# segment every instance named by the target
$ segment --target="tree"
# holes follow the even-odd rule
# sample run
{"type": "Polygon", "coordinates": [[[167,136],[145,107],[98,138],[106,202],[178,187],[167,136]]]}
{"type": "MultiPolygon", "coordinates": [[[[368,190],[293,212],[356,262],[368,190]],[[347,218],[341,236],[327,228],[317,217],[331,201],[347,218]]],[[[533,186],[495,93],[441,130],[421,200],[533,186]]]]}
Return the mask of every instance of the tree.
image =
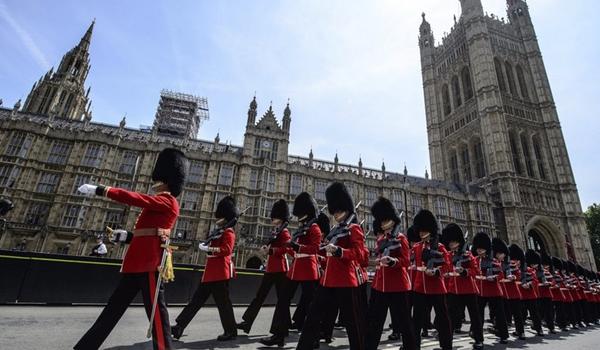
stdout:
{"type": "Polygon", "coordinates": [[[596,266],[600,268],[600,204],[593,203],[587,210],[584,214],[588,231],[589,233],[591,245],[595,260],[596,266]]]}

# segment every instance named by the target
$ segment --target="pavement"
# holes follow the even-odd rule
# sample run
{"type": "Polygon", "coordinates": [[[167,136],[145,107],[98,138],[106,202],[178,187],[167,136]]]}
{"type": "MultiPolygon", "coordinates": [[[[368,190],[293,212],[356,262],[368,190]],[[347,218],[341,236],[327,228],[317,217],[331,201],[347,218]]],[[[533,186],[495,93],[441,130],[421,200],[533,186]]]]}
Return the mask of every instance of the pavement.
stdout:
{"type": "MultiPolygon", "coordinates": [[[[92,324],[101,311],[102,307],[90,306],[0,306],[0,350],[54,350],[71,349],[92,324]]],[[[217,309],[213,307],[206,307],[199,312],[186,330],[181,340],[174,342],[174,349],[269,349],[259,345],[258,339],[267,336],[273,311],[273,307],[266,307],[262,309],[249,335],[242,332],[234,342],[216,342],[216,338],[222,331],[217,309]]],[[[524,341],[512,340],[506,345],[496,344],[496,338],[491,335],[486,335],[486,349],[496,349],[503,350],[509,348],[541,350],[558,349],[585,350],[600,350],[600,325],[582,330],[536,337],[532,332],[528,332],[528,339],[524,341]]],[[[103,345],[101,349],[116,350],[152,350],[152,344],[146,337],[148,322],[142,307],[130,307],[103,345]]],[[[321,343],[321,349],[349,349],[344,330],[335,330],[335,342],[328,345],[321,343]]],[[[454,339],[454,349],[471,349],[472,340],[465,335],[456,335],[454,339]]],[[[435,337],[423,338],[422,349],[435,349],[439,347],[435,337]]],[[[298,333],[292,333],[284,349],[294,349],[298,339],[298,333]]],[[[383,341],[380,346],[381,349],[398,349],[400,344],[383,341]]],[[[171,322],[181,310],[181,307],[169,307],[171,322]]],[[[236,306],[235,311],[236,320],[240,320],[245,308],[236,306]]],[[[381,339],[386,339],[391,332],[386,328],[381,339]]]]}

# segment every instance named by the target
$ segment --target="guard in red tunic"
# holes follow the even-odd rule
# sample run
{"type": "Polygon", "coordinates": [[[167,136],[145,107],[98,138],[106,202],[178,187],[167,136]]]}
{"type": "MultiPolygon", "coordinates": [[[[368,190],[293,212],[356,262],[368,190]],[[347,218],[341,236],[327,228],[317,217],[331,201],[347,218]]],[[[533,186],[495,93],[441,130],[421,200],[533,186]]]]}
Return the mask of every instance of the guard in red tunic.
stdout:
{"type": "Polygon", "coordinates": [[[292,235],[287,253],[293,256],[292,266],[287,274],[287,278],[276,305],[270,330],[272,336],[259,340],[263,345],[270,346],[276,345],[283,346],[290,327],[302,330],[305,324],[306,315],[319,279],[319,263],[317,257],[321,240],[321,229],[318,223],[324,214],[320,215],[315,201],[308,193],[304,192],[296,197],[292,214],[298,218],[300,225],[299,229],[292,235]],[[294,316],[294,324],[290,324],[290,305],[299,284],[302,288],[302,294],[294,316]]]}
{"type": "Polygon", "coordinates": [[[242,329],[245,333],[249,333],[253,323],[257,316],[271,288],[275,286],[278,297],[281,293],[286,279],[286,274],[288,270],[288,262],[286,258],[286,254],[291,237],[287,228],[290,214],[288,205],[286,201],[282,199],[275,202],[272,208],[270,216],[274,227],[268,242],[261,247],[261,251],[267,255],[267,266],[257,293],[255,297],[242,317],[243,321],[237,325],[238,329],[242,329]]]}
{"type": "Polygon", "coordinates": [[[416,270],[414,283],[413,306],[413,318],[418,348],[420,348],[421,340],[421,331],[425,323],[425,314],[428,309],[428,305],[432,305],[435,312],[435,323],[438,330],[440,347],[444,350],[452,348],[452,330],[447,307],[446,296],[447,290],[444,283],[444,274],[453,270],[450,260],[450,256],[443,244],[439,243],[438,224],[433,214],[427,210],[421,210],[415,217],[412,224],[422,240],[413,247],[415,258],[416,270]]]}
{"type": "Polygon", "coordinates": [[[545,324],[551,334],[556,334],[555,327],[554,307],[553,302],[554,298],[553,294],[558,289],[554,280],[551,257],[543,250],[542,250],[540,255],[541,263],[536,270],[539,283],[539,290],[538,309],[543,317],[545,322],[545,324]]]}
{"type": "Polygon", "coordinates": [[[231,196],[226,196],[218,203],[215,213],[216,227],[207,237],[206,241],[199,245],[199,249],[207,253],[205,269],[199,285],[190,301],[176,318],[176,324],[171,331],[174,338],[179,339],[182,335],[184,330],[196,314],[204,305],[211,294],[217,306],[224,333],[216,337],[218,341],[234,340],[237,336],[237,330],[231,301],[229,295],[229,280],[235,277],[234,263],[231,259],[235,242],[235,234],[234,227],[240,215],[234,200],[231,196]]]}
{"type": "Polygon", "coordinates": [[[565,289],[564,282],[564,278],[561,271],[563,269],[561,260],[556,257],[551,257],[551,271],[553,278],[554,285],[551,289],[552,299],[554,306],[555,324],[564,332],[568,330],[569,317],[567,317],[566,304],[567,299],[564,293],[563,289],[565,289]]]}
{"type": "Polygon", "coordinates": [[[511,316],[514,321],[515,330],[512,334],[513,336],[523,340],[525,339],[525,333],[524,326],[521,289],[519,287],[522,277],[522,265],[525,264],[525,256],[523,251],[517,244],[511,244],[509,250],[510,262],[507,264],[503,264],[503,268],[506,278],[502,281],[505,294],[507,318],[510,322],[511,316]]]}
{"type": "Polygon", "coordinates": [[[536,331],[538,337],[544,335],[542,328],[540,313],[538,309],[539,289],[539,282],[537,273],[537,269],[542,261],[539,254],[531,249],[527,249],[525,256],[526,265],[522,265],[521,280],[519,287],[521,291],[522,300],[523,315],[528,311],[532,320],[532,329],[536,331]]]}
{"type": "Polygon", "coordinates": [[[346,329],[351,349],[364,349],[366,328],[365,315],[366,306],[359,286],[363,283],[363,274],[361,270],[361,262],[364,256],[364,234],[362,228],[357,223],[355,208],[352,199],[343,183],[335,182],[326,189],[326,196],[329,213],[333,215],[337,224],[330,232],[326,238],[326,244],[321,248],[327,252],[327,261],[325,271],[310,307],[306,321],[296,349],[312,349],[319,346],[319,333],[321,322],[324,318],[323,310],[335,299],[339,302],[340,316],[346,329]]]}
{"type": "Polygon", "coordinates": [[[461,228],[456,224],[450,222],[442,231],[441,242],[444,244],[451,255],[453,270],[445,274],[445,281],[448,292],[447,296],[449,313],[454,333],[458,334],[462,333],[461,329],[463,316],[465,307],[468,309],[471,326],[472,335],[475,341],[472,349],[483,349],[483,324],[479,314],[478,297],[479,291],[474,277],[479,274],[479,267],[477,261],[471,252],[465,248],[467,244],[461,228]]]}
{"type": "Polygon", "coordinates": [[[505,278],[500,261],[503,260],[506,254],[503,251],[496,254],[492,251],[492,242],[488,234],[479,231],[474,237],[472,251],[477,254],[477,260],[479,267],[478,275],[475,277],[480,295],[478,303],[480,310],[480,318],[483,323],[485,306],[489,304],[490,314],[495,314],[494,321],[494,327],[496,335],[500,338],[500,343],[505,345],[508,341],[508,330],[504,308],[503,295],[503,291],[499,281],[505,278]]]}
{"type": "MultiPolygon", "coordinates": [[[[85,184],[80,187],[79,192],[103,196],[124,204],[142,208],[132,233],[122,230],[115,230],[115,241],[130,243],[121,268],[121,280],[102,312],[94,324],[73,348],[77,349],[98,349],[110,333],[137,294],[141,291],[147,315],[151,317],[153,299],[156,291],[157,279],[164,249],[161,245],[167,240],[179,214],[179,207],[176,197],[181,193],[185,178],[186,160],[182,152],[175,149],[167,148],[160,152],[152,174],[154,195],[148,195],[106,186],[85,184]]],[[[159,288],[158,300],[152,326],[153,348],[159,350],[172,349],[168,314],[165,302],[163,284],[159,288]]]]}
{"type": "Polygon", "coordinates": [[[394,206],[388,199],[381,197],[373,204],[371,211],[375,222],[379,223],[383,234],[378,237],[376,250],[377,264],[374,280],[372,284],[367,317],[367,332],[365,348],[374,350],[378,347],[389,307],[395,327],[402,335],[403,349],[407,350],[416,349],[416,344],[414,330],[410,317],[410,309],[408,300],[411,284],[407,269],[410,264],[410,248],[406,236],[400,232],[401,220],[394,206]]]}

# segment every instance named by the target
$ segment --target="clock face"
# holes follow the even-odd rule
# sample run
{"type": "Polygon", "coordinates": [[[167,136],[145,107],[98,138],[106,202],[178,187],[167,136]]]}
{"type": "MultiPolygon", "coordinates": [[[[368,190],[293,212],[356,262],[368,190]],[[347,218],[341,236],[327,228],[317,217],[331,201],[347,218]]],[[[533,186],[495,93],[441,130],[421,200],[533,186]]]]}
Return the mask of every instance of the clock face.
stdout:
{"type": "Polygon", "coordinates": [[[271,146],[271,142],[267,140],[264,140],[262,143],[262,147],[265,148],[270,148],[271,146]]]}

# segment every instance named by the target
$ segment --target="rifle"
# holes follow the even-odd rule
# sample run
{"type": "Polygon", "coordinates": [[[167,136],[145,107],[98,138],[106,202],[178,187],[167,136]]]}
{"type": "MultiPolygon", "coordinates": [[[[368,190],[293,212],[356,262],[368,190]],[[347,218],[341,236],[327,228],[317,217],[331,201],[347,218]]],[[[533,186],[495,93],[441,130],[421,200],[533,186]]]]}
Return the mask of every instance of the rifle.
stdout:
{"type": "Polygon", "coordinates": [[[521,270],[521,279],[520,283],[523,288],[530,288],[533,280],[533,274],[529,273],[527,269],[526,264],[522,263],[521,270]]]}
{"type": "Polygon", "coordinates": [[[485,274],[485,279],[494,278],[496,278],[501,271],[501,268],[496,267],[493,263],[492,259],[486,256],[481,258],[480,267],[481,271],[485,274]]]}
{"type": "Polygon", "coordinates": [[[465,242],[457,253],[453,255],[453,264],[455,269],[462,268],[463,268],[466,263],[470,262],[471,258],[470,257],[467,253],[467,240],[469,233],[467,230],[464,235],[465,242]]]}
{"type": "Polygon", "coordinates": [[[422,261],[427,263],[427,270],[432,270],[430,271],[439,270],[440,266],[444,264],[444,259],[442,253],[438,251],[439,243],[439,238],[437,235],[432,239],[430,240],[428,249],[423,249],[422,254],[422,261]]]}
{"type": "Polygon", "coordinates": [[[224,226],[215,228],[208,234],[206,239],[202,244],[206,245],[210,244],[211,241],[221,238],[222,235],[226,229],[235,226],[238,220],[250,207],[248,207],[242,211],[237,217],[235,217],[227,222],[224,226]]]}
{"type": "Polygon", "coordinates": [[[313,224],[317,223],[319,216],[327,207],[327,205],[326,205],[321,208],[319,212],[315,217],[298,228],[293,234],[291,240],[291,242],[297,243],[297,242],[300,237],[305,236],[308,230],[313,224]]]}
{"type": "Polygon", "coordinates": [[[332,228],[330,232],[325,239],[326,243],[321,244],[320,249],[324,249],[327,244],[331,244],[335,245],[340,238],[350,235],[349,226],[356,217],[356,211],[362,202],[359,202],[355,207],[353,212],[342,222],[332,228]]]}
{"type": "Polygon", "coordinates": [[[288,222],[286,221],[279,226],[274,228],[271,232],[271,236],[270,237],[264,245],[269,246],[275,242],[276,242],[278,238],[280,233],[285,229],[287,228],[288,224],[288,222]]]}

